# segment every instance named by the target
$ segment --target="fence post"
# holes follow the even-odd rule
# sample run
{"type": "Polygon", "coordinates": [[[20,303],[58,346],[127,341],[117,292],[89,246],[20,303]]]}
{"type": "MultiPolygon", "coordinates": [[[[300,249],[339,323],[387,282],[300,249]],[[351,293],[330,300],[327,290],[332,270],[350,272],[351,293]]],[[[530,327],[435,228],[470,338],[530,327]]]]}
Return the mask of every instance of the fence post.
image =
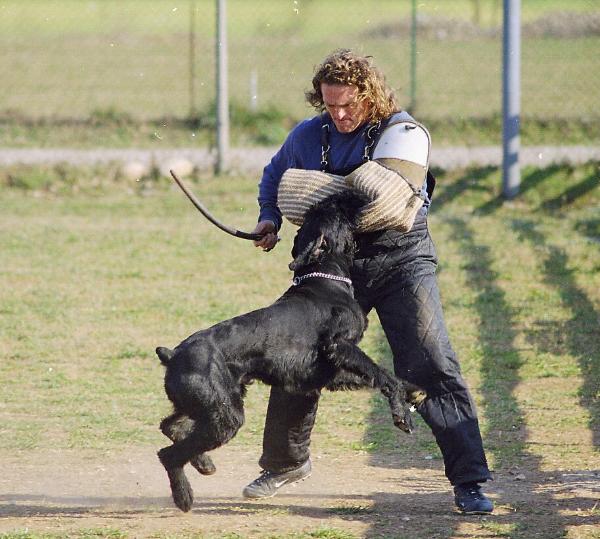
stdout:
{"type": "Polygon", "coordinates": [[[412,114],[416,107],[416,91],[417,52],[416,48],[417,32],[417,5],[416,0],[412,0],[411,36],[410,67],[410,79],[409,110],[412,114]]]}
{"type": "Polygon", "coordinates": [[[249,92],[250,96],[249,103],[249,107],[252,112],[256,112],[258,108],[258,73],[256,67],[250,71],[249,88],[249,92]]]}
{"type": "Polygon", "coordinates": [[[229,141],[229,121],[228,78],[227,35],[226,27],[227,25],[226,6],[226,0],[217,0],[217,40],[216,44],[217,58],[217,66],[216,89],[217,109],[216,113],[217,119],[217,150],[216,173],[220,174],[226,171],[228,167],[229,141]]]}
{"type": "Polygon", "coordinates": [[[195,0],[190,0],[189,5],[189,116],[190,120],[195,120],[197,113],[195,95],[196,94],[195,85],[196,76],[195,39],[196,30],[195,26],[196,18],[196,11],[195,0]]]}
{"type": "Polygon", "coordinates": [[[503,29],[503,196],[509,200],[519,193],[520,179],[519,155],[520,145],[520,66],[521,47],[520,22],[521,0],[504,0],[503,29]]]}

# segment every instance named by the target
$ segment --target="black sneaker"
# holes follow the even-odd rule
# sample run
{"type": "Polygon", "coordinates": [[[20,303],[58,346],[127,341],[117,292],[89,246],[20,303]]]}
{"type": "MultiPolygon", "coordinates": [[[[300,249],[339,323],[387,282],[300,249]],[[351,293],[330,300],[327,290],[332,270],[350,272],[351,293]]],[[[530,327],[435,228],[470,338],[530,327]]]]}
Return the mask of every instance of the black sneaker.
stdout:
{"type": "Polygon", "coordinates": [[[466,483],[454,487],[455,503],[459,510],[465,514],[490,514],[494,509],[492,501],[485,496],[481,491],[481,487],[476,483],[466,483]]]}
{"type": "Polygon", "coordinates": [[[275,496],[280,488],[287,484],[295,483],[309,477],[311,474],[312,468],[310,458],[301,467],[285,472],[279,473],[263,470],[258,478],[257,478],[243,489],[243,497],[251,499],[269,498],[275,496]]]}

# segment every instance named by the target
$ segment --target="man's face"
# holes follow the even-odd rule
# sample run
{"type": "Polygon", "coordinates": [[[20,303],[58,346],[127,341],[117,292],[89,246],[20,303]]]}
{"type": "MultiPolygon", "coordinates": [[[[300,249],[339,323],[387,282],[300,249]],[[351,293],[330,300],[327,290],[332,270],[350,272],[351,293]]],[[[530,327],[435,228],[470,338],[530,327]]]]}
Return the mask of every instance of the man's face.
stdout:
{"type": "Polygon", "coordinates": [[[337,130],[342,133],[351,133],[366,121],[369,110],[368,103],[364,100],[358,100],[358,87],[354,85],[345,85],[321,83],[321,91],[325,108],[332,118],[337,130]]]}

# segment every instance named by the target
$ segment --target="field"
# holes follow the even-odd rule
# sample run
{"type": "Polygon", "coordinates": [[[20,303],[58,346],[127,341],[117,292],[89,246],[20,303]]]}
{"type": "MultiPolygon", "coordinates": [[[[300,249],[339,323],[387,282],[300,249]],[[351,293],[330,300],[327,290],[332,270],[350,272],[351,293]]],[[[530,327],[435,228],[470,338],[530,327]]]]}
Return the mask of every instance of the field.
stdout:
{"type": "MultiPolygon", "coordinates": [[[[293,226],[285,226],[279,246],[268,255],[222,233],[201,218],[157,168],[140,182],[126,180],[116,163],[80,169],[72,165],[0,167],[0,539],[285,539],[429,538],[600,539],[600,164],[524,169],[521,195],[511,203],[500,200],[501,171],[493,167],[439,172],[430,225],[440,258],[438,273],[449,332],[478,407],[485,447],[495,480],[484,487],[497,506],[491,517],[465,517],[455,513],[439,450],[421,419],[413,436],[400,435],[390,423],[385,402],[373,392],[324,393],[312,441],[313,477],[265,502],[248,503],[240,490],[257,475],[268,388],[257,383],[249,387],[246,424],[233,442],[214,453],[218,474],[209,478],[189,474],[197,497],[192,512],[184,515],[173,507],[166,477],[154,453],[167,442],[156,427],[170,409],[162,387],[163,370],[153,352],[156,345],[173,346],[195,330],[272,302],[288,287],[293,226]]],[[[0,2],[0,146],[4,148],[215,148],[215,2],[211,0],[4,0],[0,2]]],[[[315,65],[329,50],[348,46],[375,57],[405,107],[409,104],[411,2],[348,0],[227,0],[232,146],[276,146],[296,121],[312,113],[302,102],[315,65]]],[[[418,3],[416,100],[411,111],[430,128],[435,146],[500,145],[501,125],[501,1],[433,0],[418,3]]],[[[522,0],[522,143],[526,145],[600,145],[600,7],[597,0],[522,0]]],[[[256,220],[256,177],[212,176],[195,171],[194,191],[225,222],[250,231],[256,220]]],[[[374,312],[362,347],[381,364],[390,366],[389,348],[374,312]]]]}
{"type": "MultiPolygon", "coordinates": [[[[95,0],[5,0],[0,7],[0,67],[4,75],[0,112],[15,111],[29,118],[48,117],[86,119],[98,112],[115,111],[142,119],[181,118],[195,112],[204,118],[215,100],[215,2],[208,0],[187,1],[95,0]],[[190,61],[190,13],[194,13],[194,59],[190,61]],[[194,86],[191,90],[190,68],[194,67],[194,86]]],[[[397,92],[403,107],[409,107],[410,75],[410,1],[345,1],[251,2],[231,0],[227,3],[230,96],[239,107],[276,108],[297,121],[310,113],[301,99],[309,84],[314,65],[333,48],[350,47],[374,56],[397,92]],[[342,18],[343,24],[331,24],[342,18]]],[[[418,3],[419,22],[415,113],[427,120],[491,117],[501,112],[501,2],[494,0],[446,2],[440,1],[418,3]],[[482,7],[477,15],[473,8],[476,4],[482,7]]],[[[597,31],[598,5],[592,0],[523,0],[522,111],[525,118],[597,119],[600,90],[600,36],[597,31]],[[546,36],[530,26],[538,21],[549,32],[546,36]]]]}
{"type": "MultiPolygon", "coordinates": [[[[485,487],[498,507],[493,516],[464,518],[452,512],[451,490],[444,477],[439,453],[426,426],[419,420],[417,432],[409,437],[394,432],[381,399],[370,392],[324,395],[313,439],[314,477],[268,502],[248,503],[240,498],[241,488],[257,474],[267,389],[259,383],[248,388],[247,423],[233,443],[215,453],[218,474],[211,478],[192,477],[198,502],[187,516],[173,509],[166,480],[154,454],[165,443],[156,426],[169,409],[161,387],[162,368],[152,352],[156,345],[171,346],[198,328],[271,302],[288,286],[292,226],[285,227],[281,244],[269,255],[222,233],[203,220],[164,178],[128,184],[111,169],[15,168],[0,171],[0,346],[2,390],[0,412],[0,539],[115,538],[154,538],[158,539],[268,537],[347,539],[354,537],[431,537],[591,538],[600,536],[600,192],[598,163],[576,168],[525,169],[521,197],[509,204],[499,200],[500,171],[492,168],[440,173],[430,224],[440,257],[439,275],[448,327],[479,409],[486,449],[496,480],[485,487]]],[[[194,189],[206,205],[227,223],[250,230],[255,220],[255,177],[196,177],[194,189]]],[[[390,365],[387,346],[374,314],[362,347],[381,363],[390,365]]]]}

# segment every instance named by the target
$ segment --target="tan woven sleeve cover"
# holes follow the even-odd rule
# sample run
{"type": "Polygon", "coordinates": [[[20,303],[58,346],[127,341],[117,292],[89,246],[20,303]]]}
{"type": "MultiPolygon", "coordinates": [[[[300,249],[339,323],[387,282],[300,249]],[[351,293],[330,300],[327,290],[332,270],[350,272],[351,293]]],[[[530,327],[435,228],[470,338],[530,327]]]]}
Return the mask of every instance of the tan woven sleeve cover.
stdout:
{"type": "Polygon", "coordinates": [[[283,175],[278,190],[278,206],[285,218],[295,225],[299,226],[303,223],[304,215],[309,208],[329,196],[350,189],[346,184],[343,177],[325,173],[320,171],[296,169],[287,169],[283,175]]]}
{"type": "Polygon", "coordinates": [[[373,161],[368,161],[346,177],[346,183],[355,190],[365,194],[373,200],[364,207],[359,218],[358,227],[360,231],[365,232],[387,229],[394,229],[405,232],[411,229],[417,213],[423,204],[423,199],[419,197],[405,179],[397,173],[373,161]]]}
{"type": "Polygon", "coordinates": [[[331,195],[351,189],[367,195],[372,201],[365,206],[360,215],[358,225],[359,231],[364,232],[387,229],[394,229],[407,232],[412,226],[417,213],[423,205],[423,201],[400,174],[373,161],[368,161],[346,177],[329,174],[319,171],[296,169],[289,169],[283,174],[278,191],[278,205],[284,217],[292,223],[298,226],[302,225],[306,211],[317,203],[331,195]]]}

